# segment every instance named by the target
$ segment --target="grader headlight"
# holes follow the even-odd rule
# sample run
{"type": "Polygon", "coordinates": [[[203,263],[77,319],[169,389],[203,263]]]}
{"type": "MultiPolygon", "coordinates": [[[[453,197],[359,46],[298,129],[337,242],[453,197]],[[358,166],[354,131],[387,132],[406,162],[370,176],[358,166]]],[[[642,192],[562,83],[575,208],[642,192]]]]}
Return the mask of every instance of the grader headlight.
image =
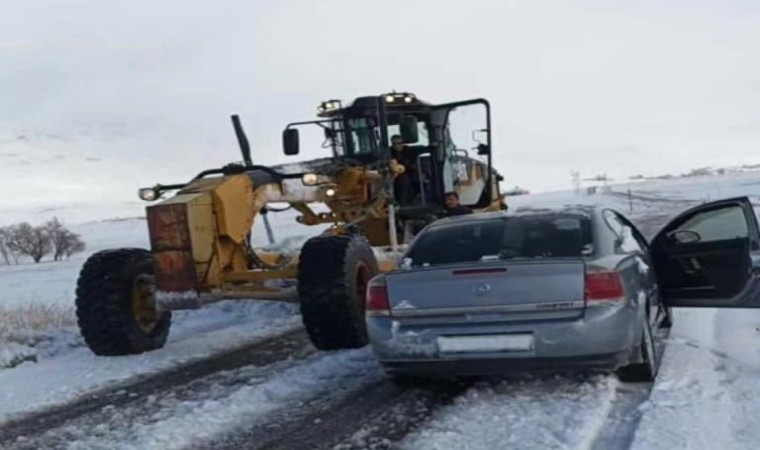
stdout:
{"type": "Polygon", "coordinates": [[[302,175],[302,184],[306,186],[315,186],[328,183],[332,180],[329,176],[312,173],[306,173],[302,175]]]}
{"type": "Polygon", "coordinates": [[[160,195],[158,191],[154,188],[140,188],[138,191],[139,198],[145,201],[154,201],[158,199],[160,195]]]}

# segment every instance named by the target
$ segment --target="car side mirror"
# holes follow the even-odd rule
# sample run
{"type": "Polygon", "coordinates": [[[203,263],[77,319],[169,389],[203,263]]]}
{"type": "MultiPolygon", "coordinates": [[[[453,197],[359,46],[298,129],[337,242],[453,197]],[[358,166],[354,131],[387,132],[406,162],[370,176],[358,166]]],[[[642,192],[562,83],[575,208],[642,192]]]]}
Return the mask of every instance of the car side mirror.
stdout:
{"type": "Polygon", "coordinates": [[[299,154],[299,133],[298,129],[293,128],[289,128],[284,130],[283,135],[283,148],[284,154],[290,156],[299,154]]]}
{"type": "Polygon", "coordinates": [[[477,154],[482,156],[491,154],[490,147],[486,144],[480,143],[482,144],[478,144],[477,149],[477,154]]]}
{"type": "Polygon", "coordinates": [[[405,116],[402,120],[400,124],[400,132],[403,142],[408,144],[412,144],[417,143],[419,139],[418,132],[418,121],[416,117],[412,116],[405,116]]]}

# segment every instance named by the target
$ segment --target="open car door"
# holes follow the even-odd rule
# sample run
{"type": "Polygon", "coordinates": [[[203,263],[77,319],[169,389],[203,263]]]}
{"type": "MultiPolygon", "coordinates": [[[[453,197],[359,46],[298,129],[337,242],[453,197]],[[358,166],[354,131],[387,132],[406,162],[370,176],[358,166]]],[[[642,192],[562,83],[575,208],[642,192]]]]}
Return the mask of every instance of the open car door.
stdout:
{"type": "Polygon", "coordinates": [[[750,201],[746,196],[708,203],[686,211],[668,224],[653,240],[650,248],[652,259],[660,285],[662,300],[669,307],[732,307],[755,308],[760,307],[760,230],[750,201]]]}

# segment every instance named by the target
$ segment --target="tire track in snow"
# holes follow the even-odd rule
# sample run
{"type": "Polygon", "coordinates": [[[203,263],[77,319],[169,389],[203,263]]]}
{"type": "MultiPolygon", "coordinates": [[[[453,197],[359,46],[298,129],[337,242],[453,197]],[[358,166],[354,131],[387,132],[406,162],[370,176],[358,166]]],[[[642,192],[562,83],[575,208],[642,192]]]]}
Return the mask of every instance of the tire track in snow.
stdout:
{"type": "Polygon", "coordinates": [[[444,382],[434,383],[426,387],[406,388],[396,386],[386,378],[372,384],[361,387],[343,398],[328,397],[317,398],[301,405],[295,410],[288,410],[268,417],[265,422],[227,436],[221,436],[201,444],[196,448],[222,450],[245,448],[252,449],[274,449],[291,450],[332,448],[341,450],[358,449],[382,449],[387,448],[427,421],[436,409],[451,402],[471,385],[466,382],[444,382]]]}
{"type": "Polygon", "coordinates": [[[221,372],[233,370],[246,366],[265,367],[293,358],[302,358],[315,351],[308,343],[308,339],[304,330],[300,329],[263,340],[234,350],[172,368],[168,370],[99,390],[76,401],[62,405],[58,405],[8,422],[0,428],[0,449],[15,443],[31,444],[31,440],[23,441],[23,436],[50,436],[56,429],[63,428],[80,418],[85,425],[90,420],[97,424],[102,421],[102,414],[117,405],[121,408],[147,401],[159,394],[178,390],[196,380],[221,372]]]}
{"type": "MultiPolygon", "coordinates": [[[[227,373],[219,373],[202,380],[196,380],[189,387],[148,400],[147,405],[137,404],[127,408],[114,408],[104,411],[100,422],[88,421],[83,428],[74,422],[48,435],[46,441],[37,440],[36,445],[22,446],[17,444],[16,449],[36,448],[97,449],[141,449],[185,449],[195,445],[206,448],[205,442],[214,441],[220,436],[234,435],[236,430],[245,429],[256,423],[271,423],[270,417],[287,417],[294,411],[299,411],[303,405],[331,402],[379,382],[385,377],[377,362],[366,349],[314,354],[295,361],[285,361],[275,367],[246,367],[227,373]]],[[[248,448],[253,444],[247,443],[241,448],[248,448]]]]}
{"type": "MultiPolygon", "coordinates": [[[[655,383],[619,383],[615,391],[616,398],[604,421],[600,425],[598,434],[591,439],[588,448],[595,450],[606,450],[611,448],[620,449],[627,449],[631,447],[637,430],[643,416],[641,408],[650,397],[655,383]]],[[[659,355],[660,367],[664,358],[667,340],[670,334],[670,329],[658,329],[657,334],[657,348],[659,355]]]]}
{"type": "Polygon", "coordinates": [[[488,450],[496,448],[549,449],[586,448],[600,428],[617,398],[614,391],[618,383],[615,377],[610,375],[590,375],[574,374],[570,376],[547,375],[526,375],[520,378],[478,383],[454,401],[452,405],[437,410],[426,426],[412,433],[391,448],[422,450],[439,450],[453,448],[465,450],[488,450]]]}
{"type": "Polygon", "coordinates": [[[410,433],[425,426],[438,410],[451,404],[468,389],[472,386],[473,382],[460,382],[455,384],[444,384],[435,386],[431,389],[419,389],[401,399],[394,405],[372,419],[367,421],[349,437],[333,447],[334,450],[362,449],[370,449],[377,450],[393,448],[410,433]]]}

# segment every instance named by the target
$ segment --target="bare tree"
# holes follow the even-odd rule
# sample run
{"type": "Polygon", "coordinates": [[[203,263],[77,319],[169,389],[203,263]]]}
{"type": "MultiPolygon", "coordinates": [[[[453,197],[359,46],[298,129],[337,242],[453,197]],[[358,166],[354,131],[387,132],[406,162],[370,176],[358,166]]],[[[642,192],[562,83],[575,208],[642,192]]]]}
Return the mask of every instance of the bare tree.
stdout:
{"type": "Polygon", "coordinates": [[[18,264],[18,255],[29,256],[37,263],[46,255],[52,253],[54,261],[59,261],[85,249],[85,244],[80,235],[69,231],[58,218],[54,218],[40,226],[33,226],[26,222],[0,228],[0,256],[6,265],[12,262],[18,264]]]}
{"type": "Polygon", "coordinates": [[[0,255],[3,259],[6,265],[10,265],[11,263],[12,252],[8,247],[8,243],[10,240],[10,232],[9,227],[0,227],[0,255]]]}
{"type": "Polygon", "coordinates": [[[85,250],[85,244],[80,235],[66,230],[65,238],[66,244],[65,248],[64,253],[67,259],[75,253],[81,252],[85,250]]]}
{"type": "Polygon", "coordinates": [[[21,255],[25,255],[31,257],[37,264],[47,254],[51,253],[52,245],[49,235],[43,226],[34,227],[25,222],[11,227],[11,239],[8,245],[9,249],[21,255]]]}
{"type": "Polygon", "coordinates": [[[54,261],[57,261],[63,258],[67,251],[72,233],[66,229],[62,222],[56,217],[55,217],[44,224],[43,227],[51,242],[54,261]]]}

